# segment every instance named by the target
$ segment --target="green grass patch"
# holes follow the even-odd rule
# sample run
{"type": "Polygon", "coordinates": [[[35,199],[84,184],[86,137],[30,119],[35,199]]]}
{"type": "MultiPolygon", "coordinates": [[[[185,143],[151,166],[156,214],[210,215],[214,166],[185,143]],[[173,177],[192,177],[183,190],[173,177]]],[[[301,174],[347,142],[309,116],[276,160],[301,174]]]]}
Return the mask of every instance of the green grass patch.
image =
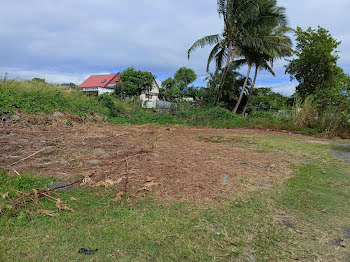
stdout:
{"type": "Polygon", "coordinates": [[[350,207],[350,172],[340,165],[317,165],[309,163],[298,167],[293,178],[288,181],[275,198],[278,204],[290,210],[295,210],[304,217],[313,221],[313,223],[320,223],[331,222],[329,221],[332,217],[336,217],[339,219],[347,219],[349,223],[350,207]]]}
{"type": "MultiPolygon", "coordinates": [[[[173,203],[149,198],[142,200],[129,199],[116,203],[111,201],[117,193],[113,190],[77,188],[71,191],[58,193],[59,198],[77,212],[58,211],[52,201],[41,200],[43,208],[61,213],[59,217],[45,217],[35,214],[35,207],[29,210],[34,214],[29,216],[24,212],[15,215],[3,214],[0,218],[0,258],[4,261],[20,260],[31,261],[41,260],[52,261],[80,261],[84,259],[103,261],[223,261],[237,260],[276,261],[298,259],[312,260],[321,256],[327,259],[341,259],[343,255],[342,251],[317,240],[319,230],[323,232],[322,237],[328,236],[332,239],[333,230],[342,226],[349,221],[347,212],[350,208],[349,174],[342,166],[306,164],[296,168],[295,176],[282,185],[267,191],[256,191],[251,193],[249,197],[241,199],[222,199],[217,203],[198,204],[190,202],[173,203]],[[297,230],[304,229],[309,225],[308,232],[302,235],[284,225],[281,221],[280,214],[294,216],[297,230]],[[80,248],[99,249],[96,254],[88,257],[77,253],[80,248]],[[78,197],[79,201],[70,202],[70,197],[78,197]]],[[[0,178],[0,194],[9,191],[14,192],[46,187],[50,180],[31,175],[9,176],[3,171],[0,178]]],[[[4,205],[6,200],[1,200],[0,205],[4,205]]]]}

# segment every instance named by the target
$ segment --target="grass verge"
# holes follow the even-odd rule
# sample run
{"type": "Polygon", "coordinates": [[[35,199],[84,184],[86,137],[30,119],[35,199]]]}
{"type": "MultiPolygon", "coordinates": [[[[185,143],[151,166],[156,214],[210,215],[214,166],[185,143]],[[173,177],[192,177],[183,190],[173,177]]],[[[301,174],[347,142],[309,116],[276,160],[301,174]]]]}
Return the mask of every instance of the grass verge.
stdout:
{"type": "MultiPolygon", "coordinates": [[[[35,215],[35,207],[30,216],[23,210],[14,216],[7,212],[0,217],[0,261],[35,261],[39,260],[54,261],[80,261],[84,259],[103,261],[226,261],[238,260],[273,261],[299,260],[312,261],[320,259],[327,261],[333,261],[345,259],[349,246],[347,242],[340,243],[345,247],[329,244],[335,239],[342,238],[342,228],[349,226],[350,194],[349,186],[350,174],[342,164],[334,165],[330,163],[323,165],[319,163],[309,163],[296,167],[295,176],[282,185],[266,191],[255,191],[246,199],[227,199],[216,204],[197,204],[189,202],[173,203],[155,200],[150,197],[142,200],[130,199],[115,203],[110,200],[118,193],[111,190],[97,190],[78,188],[66,193],[59,193],[59,197],[77,212],[60,211],[60,217],[46,217],[35,215]],[[80,248],[99,249],[96,254],[86,257],[78,252],[80,248]],[[80,200],[70,201],[71,196],[80,200]]],[[[30,175],[11,177],[2,172],[0,182],[0,194],[9,191],[12,197],[18,189],[22,191],[46,186],[49,180],[30,175]]],[[[41,208],[57,211],[53,202],[43,199],[41,208]]],[[[6,207],[7,200],[1,200],[0,205],[6,207]]]]}

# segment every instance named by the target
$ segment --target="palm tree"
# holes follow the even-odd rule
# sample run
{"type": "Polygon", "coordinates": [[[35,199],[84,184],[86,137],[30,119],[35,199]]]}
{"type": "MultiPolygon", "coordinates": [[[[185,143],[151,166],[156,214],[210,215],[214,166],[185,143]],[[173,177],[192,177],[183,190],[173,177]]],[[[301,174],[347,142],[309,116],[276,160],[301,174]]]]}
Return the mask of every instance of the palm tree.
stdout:
{"type": "MultiPolygon", "coordinates": [[[[286,25],[285,9],[277,6],[276,0],[217,0],[219,15],[223,17],[224,21],[224,29],[223,33],[204,37],[196,41],[188,51],[188,59],[193,51],[199,47],[204,47],[208,45],[214,45],[208,59],[207,70],[208,72],[210,63],[215,59],[217,68],[221,68],[222,64],[226,61],[216,98],[215,104],[217,104],[221,96],[223,87],[229,66],[233,62],[235,58],[242,55],[245,48],[253,48],[259,50],[265,50],[270,44],[277,40],[270,34],[264,34],[267,30],[279,26],[281,27],[286,25]]],[[[241,102],[247,84],[246,80],[239,102],[241,102]]],[[[250,77],[248,73],[247,79],[250,77]]],[[[249,74],[251,67],[249,67],[249,74]]]]}
{"type": "MultiPolygon", "coordinates": [[[[255,74],[252,87],[254,88],[259,68],[269,70],[274,75],[272,68],[274,59],[292,55],[292,43],[290,38],[285,34],[293,30],[285,25],[288,23],[285,15],[285,8],[277,6],[276,0],[262,0],[260,6],[259,20],[264,21],[255,28],[253,28],[254,33],[252,35],[256,37],[254,41],[255,46],[251,47],[247,45],[243,49],[242,54],[245,58],[245,60],[248,65],[248,70],[246,78],[247,80],[254,64],[256,67],[255,74]]],[[[236,113],[242,100],[246,87],[246,82],[242,87],[240,96],[234,108],[233,112],[236,113]]]]}
{"type": "Polygon", "coordinates": [[[215,102],[216,105],[220,98],[222,91],[222,87],[225,81],[228,69],[234,58],[241,54],[242,46],[244,46],[244,42],[246,42],[253,46],[255,45],[259,45],[259,43],[254,41],[254,37],[248,36],[252,30],[250,30],[256,26],[256,20],[258,12],[259,0],[217,0],[218,10],[219,15],[224,18],[224,29],[222,34],[209,35],[198,40],[194,43],[188,51],[188,58],[190,58],[191,53],[199,47],[203,48],[208,45],[215,45],[212,50],[208,58],[207,71],[209,71],[209,65],[215,58],[217,68],[221,68],[222,64],[226,61],[215,102]]]}
{"type": "Polygon", "coordinates": [[[267,70],[274,76],[275,76],[275,72],[273,71],[272,66],[273,62],[270,57],[266,56],[266,54],[263,54],[259,53],[261,54],[256,54],[254,55],[255,59],[254,63],[255,65],[255,70],[253,82],[249,90],[249,92],[247,100],[243,110],[242,113],[243,117],[245,115],[249,102],[251,96],[253,92],[256,82],[259,69],[266,70],[267,70]]]}

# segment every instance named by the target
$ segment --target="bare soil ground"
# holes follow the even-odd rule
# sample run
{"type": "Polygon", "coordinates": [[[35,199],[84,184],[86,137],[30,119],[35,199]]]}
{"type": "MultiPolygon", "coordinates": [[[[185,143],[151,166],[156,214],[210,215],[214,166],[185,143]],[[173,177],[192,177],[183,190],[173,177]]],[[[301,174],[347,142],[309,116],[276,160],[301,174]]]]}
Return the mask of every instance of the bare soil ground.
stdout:
{"type": "Polygon", "coordinates": [[[243,129],[217,129],[174,126],[154,126],[150,125],[136,126],[121,126],[104,123],[91,123],[87,124],[74,122],[73,126],[66,126],[66,120],[50,122],[40,121],[35,124],[24,121],[8,124],[0,123],[0,168],[6,169],[13,173],[31,172],[55,177],[60,181],[72,181],[94,173],[93,181],[107,181],[121,182],[116,186],[122,190],[126,175],[128,175],[128,190],[134,194],[141,194],[146,190],[153,193],[154,197],[172,200],[192,200],[201,201],[217,199],[221,197],[232,197],[239,196],[252,189],[271,185],[286,180],[291,174],[288,158],[279,152],[259,152],[241,143],[239,137],[252,137],[257,134],[272,133],[279,135],[289,135],[285,133],[272,131],[243,129]]]}

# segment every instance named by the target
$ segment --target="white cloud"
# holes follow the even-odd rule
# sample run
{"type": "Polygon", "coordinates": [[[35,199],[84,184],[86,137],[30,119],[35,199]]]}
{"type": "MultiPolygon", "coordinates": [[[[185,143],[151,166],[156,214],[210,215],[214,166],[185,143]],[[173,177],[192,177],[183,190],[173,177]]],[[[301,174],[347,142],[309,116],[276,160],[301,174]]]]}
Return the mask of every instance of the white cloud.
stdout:
{"type": "Polygon", "coordinates": [[[295,93],[295,89],[297,85],[296,83],[282,81],[278,83],[269,82],[271,83],[263,84],[263,85],[258,83],[257,86],[258,87],[270,87],[272,90],[273,91],[289,97],[293,95],[295,93]]]}
{"type": "MultiPolygon", "coordinates": [[[[139,69],[150,71],[159,77],[158,82],[171,75],[180,67],[185,66],[193,68],[199,76],[204,77],[209,49],[204,49],[194,53],[191,60],[187,61],[187,51],[193,42],[203,36],[220,32],[223,24],[216,13],[216,0],[132,0],[128,1],[118,0],[59,0],[32,0],[30,1],[6,1],[1,5],[2,13],[0,17],[0,76],[9,71],[11,76],[25,78],[42,77],[54,82],[82,82],[87,75],[100,72],[117,72],[131,65],[139,69]]],[[[346,72],[350,73],[350,34],[347,23],[347,14],[350,9],[350,1],[346,0],[321,1],[317,0],[279,0],[279,4],[287,7],[287,14],[293,28],[298,25],[303,27],[320,25],[328,28],[335,37],[342,41],[340,65],[345,68],[346,72]]],[[[259,82],[275,84],[278,80],[283,86],[290,78],[284,74],[283,62],[275,63],[276,79],[264,72],[259,73],[259,82]]]]}

